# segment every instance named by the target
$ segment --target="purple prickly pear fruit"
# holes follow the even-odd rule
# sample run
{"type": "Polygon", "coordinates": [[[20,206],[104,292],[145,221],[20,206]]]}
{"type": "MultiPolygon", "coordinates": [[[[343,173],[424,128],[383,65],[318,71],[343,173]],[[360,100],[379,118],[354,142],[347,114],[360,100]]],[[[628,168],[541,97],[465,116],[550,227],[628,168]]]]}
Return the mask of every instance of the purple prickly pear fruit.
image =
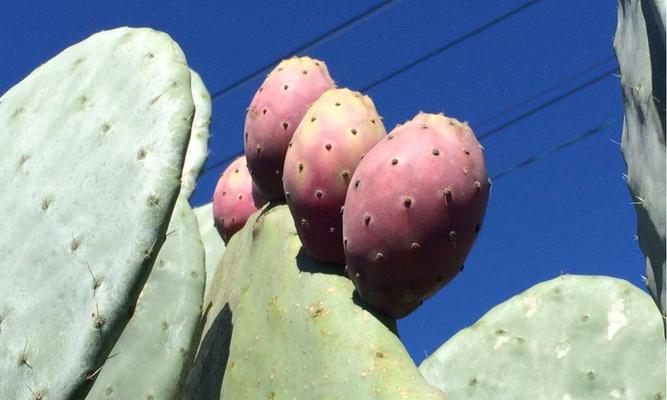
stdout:
{"type": "Polygon", "coordinates": [[[419,113],[416,117],[391,132],[366,154],[353,175],[344,206],[343,223],[343,236],[348,273],[362,298],[381,312],[395,318],[403,318],[451,280],[460,271],[480,229],[486,209],[490,188],[482,148],[468,125],[440,114],[419,113]]]}
{"type": "Polygon", "coordinates": [[[335,86],[324,62],[307,57],[295,57],[282,61],[267,77],[253,98],[246,115],[244,134],[244,146],[249,170],[254,181],[269,201],[279,201],[284,199],[283,185],[281,180],[286,151],[294,132],[310,105],[325,91],[335,86]]]}
{"type": "Polygon", "coordinates": [[[220,177],[216,186],[214,193],[212,207],[214,224],[224,242],[227,243],[234,234],[242,228],[249,217],[266,203],[266,200],[253,182],[246,165],[245,157],[241,156],[229,165],[220,177]]]}
{"type": "Polygon", "coordinates": [[[372,101],[369,97],[348,89],[330,89],[321,95],[317,101],[310,107],[295,132],[285,158],[283,181],[286,199],[305,251],[314,258],[326,262],[345,264],[345,258],[342,239],[342,221],[341,208],[344,203],[350,180],[362,156],[366,153],[387,134],[385,129],[372,101]]]}

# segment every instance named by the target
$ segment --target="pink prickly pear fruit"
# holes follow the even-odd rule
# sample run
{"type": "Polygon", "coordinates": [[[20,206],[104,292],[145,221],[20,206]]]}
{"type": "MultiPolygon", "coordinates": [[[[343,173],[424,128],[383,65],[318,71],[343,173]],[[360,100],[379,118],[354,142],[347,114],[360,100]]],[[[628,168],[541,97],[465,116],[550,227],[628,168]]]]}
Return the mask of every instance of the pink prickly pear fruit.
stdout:
{"type": "Polygon", "coordinates": [[[394,318],[401,318],[407,315],[456,276],[476,239],[485,214],[490,188],[482,148],[468,125],[443,115],[420,113],[402,126],[398,126],[366,154],[353,175],[344,206],[343,223],[344,244],[348,275],[354,283],[360,296],[379,311],[394,318]]]}
{"type": "Polygon", "coordinates": [[[243,227],[250,216],[265,204],[266,200],[253,182],[246,165],[245,157],[241,156],[235,159],[225,170],[218,180],[214,193],[212,207],[214,224],[224,242],[227,243],[233,235],[243,227]]]}
{"type": "Polygon", "coordinates": [[[285,196],[305,251],[315,259],[326,262],[345,264],[342,236],[342,220],[341,209],[344,203],[350,180],[361,158],[386,135],[384,126],[371,99],[358,92],[344,89],[331,89],[323,93],[307,112],[295,132],[285,158],[283,178],[285,196]]]}
{"type": "Polygon", "coordinates": [[[256,184],[269,201],[280,201],[284,199],[283,185],[281,180],[286,151],[294,132],[310,105],[325,91],[335,86],[324,62],[307,57],[295,57],[282,61],[267,77],[253,98],[246,114],[244,134],[244,146],[249,170],[256,184]]]}

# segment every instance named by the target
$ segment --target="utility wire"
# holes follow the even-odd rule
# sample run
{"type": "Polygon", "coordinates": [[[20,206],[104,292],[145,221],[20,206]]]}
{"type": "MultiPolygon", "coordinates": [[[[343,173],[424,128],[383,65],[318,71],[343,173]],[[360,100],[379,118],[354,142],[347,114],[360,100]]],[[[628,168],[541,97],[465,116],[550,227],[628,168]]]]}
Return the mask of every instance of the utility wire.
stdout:
{"type": "Polygon", "coordinates": [[[531,0],[506,13],[459,37],[428,53],[385,76],[369,84],[360,90],[365,92],[393,78],[426,61],[479,34],[510,17],[531,6],[541,1],[542,0],[531,0]]]}
{"type": "Polygon", "coordinates": [[[489,130],[483,133],[478,136],[479,140],[485,139],[518,122],[574,94],[612,75],[614,73],[618,71],[618,67],[616,66],[601,74],[571,89],[564,93],[541,104],[496,127],[489,130]]]}
{"type": "MultiPolygon", "coordinates": [[[[538,106],[534,107],[529,110],[506,122],[479,135],[478,138],[480,140],[485,139],[518,122],[576,93],[610,76],[619,69],[616,65],[615,67],[608,70],[558,96],[546,101],[538,106]]],[[[227,164],[244,153],[242,151],[227,157],[213,164],[205,169],[205,173],[221,165],[227,164]]],[[[533,99],[535,96],[531,96],[533,99]]]]}
{"type": "Polygon", "coordinates": [[[215,99],[228,93],[248,82],[267,72],[271,68],[275,66],[280,60],[288,58],[293,55],[300,53],[318,44],[355,26],[364,20],[379,12],[383,11],[395,2],[395,0],[388,0],[380,3],[370,8],[358,15],[346,21],[332,29],[312,39],[298,48],[291,51],[275,60],[268,63],[258,69],[214,93],[210,99],[215,99]]]}
{"type": "Polygon", "coordinates": [[[540,153],[538,153],[496,174],[491,177],[492,181],[497,181],[497,180],[531,164],[547,157],[555,154],[570,146],[571,146],[623,120],[623,117],[619,117],[604,123],[594,128],[588,130],[570,139],[540,153]]]}
{"type": "Polygon", "coordinates": [[[613,55],[598,61],[580,70],[557,81],[557,82],[533,95],[509,106],[494,114],[478,122],[472,124],[477,129],[487,125],[491,122],[498,120],[500,117],[504,116],[517,109],[536,100],[541,97],[558,89],[574,81],[592,71],[612,61],[616,61],[613,55]]]}
{"type": "MultiPolygon", "coordinates": [[[[435,50],[375,81],[360,90],[364,92],[385,82],[419,64],[451,48],[460,43],[470,39],[515,14],[541,1],[542,0],[531,0],[469,32],[449,42],[435,50]]],[[[312,40],[290,54],[298,53],[316,44],[334,34],[339,33],[351,27],[355,24],[390,5],[394,1],[386,1],[373,7],[356,17],[342,24],[330,31],[312,40]]],[[[278,61],[273,62],[250,74],[213,94],[212,99],[223,95],[261,74],[273,66],[278,61]]],[[[222,165],[229,163],[244,153],[241,151],[224,158],[206,167],[202,173],[208,172],[222,165]]]]}

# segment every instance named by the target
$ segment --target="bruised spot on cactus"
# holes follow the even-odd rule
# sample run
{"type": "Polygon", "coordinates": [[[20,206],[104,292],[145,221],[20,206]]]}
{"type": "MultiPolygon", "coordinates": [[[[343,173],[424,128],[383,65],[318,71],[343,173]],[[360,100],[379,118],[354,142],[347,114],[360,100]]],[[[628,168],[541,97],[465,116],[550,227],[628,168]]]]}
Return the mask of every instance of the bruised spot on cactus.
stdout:
{"type": "Polygon", "coordinates": [[[412,199],[409,197],[405,197],[403,201],[403,204],[405,208],[410,208],[412,204],[412,199]]]}
{"type": "Polygon", "coordinates": [[[283,129],[286,130],[287,130],[289,126],[288,122],[283,122],[282,125],[283,129]]]}
{"type": "Polygon", "coordinates": [[[52,200],[51,198],[45,197],[42,201],[41,206],[41,210],[45,211],[50,207],[52,200]]]}
{"type": "Polygon", "coordinates": [[[150,207],[160,206],[159,205],[160,199],[154,194],[150,194],[148,197],[148,203],[150,207]]]}
{"type": "Polygon", "coordinates": [[[332,147],[333,146],[329,143],[328,142],[325,146],[325,149],[328,151],[330,151],[332,147]]]}
{"type": "Polygon", "coordinates": [[[77,251],[81,245],[81,240],[75,238],[71,241],[70,248],[72,252],[77,251]]]}
{"type": "Polygon", "coordinates": [[[358,134],[357,133],[357,129],[353,128],[351,130],[351,134],[354,135],[358,134]]]}
{"type": "Polygon", "coordinates": [[[320,199],[323,197],[323,193],[322,190],[316,190],[315,193],[316,198],[320,199]]]}

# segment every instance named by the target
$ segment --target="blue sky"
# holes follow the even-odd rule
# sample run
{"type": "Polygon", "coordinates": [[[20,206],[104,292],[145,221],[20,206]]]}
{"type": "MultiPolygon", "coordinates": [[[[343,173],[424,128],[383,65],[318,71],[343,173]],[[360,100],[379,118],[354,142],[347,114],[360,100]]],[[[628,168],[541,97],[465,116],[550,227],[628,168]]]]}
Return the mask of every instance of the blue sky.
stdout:
{"type": "MultiPolygon", "coordinates": [[[[465,271],[413,314],[398,322],[401,338],[417,363],[453,334],[474,322],[496,304],[537,283],[564,273],[609,275],[626,279],[642,288],[643,259],[635,240],[635,215],[623,177],[625,167],[618,143],[621,135],[622,99],[618,78],[609,73],[616,67],[612,46],[616,22],[616,1],[542,0],[397,1],[389,2],[346,0],[336,2],[218,1],[195,2],[123,1],[108,2],[73,0],[66,2],[23,1],[5,8],[0,15],[0,92],[4,92],[58,52],[96,32],[120,26],[148,26],[168,33],[182,46],[191,67],[198,71],[213,94],[319,38],[325,37],[298,53],[325,60],[338,86],[368,91],[389,129],[420,111],[438,112],[470,122],[486,150],[487,164],[491,177],[510,170],[494,182],[483,230],[467,261],[465,271]],[[375,12],[330,36],[326,33],[375,6],[375,12]],[[555,152],[551,150],[589,131],[589,136],[555,152]],[[530,158],[536,161],[512,169],[530,158]],[[498,18],[517,9],[510,17],[498,18]]],[[[214,98],[210,166],[241,151],[245,109],[263,79],[263,72],[214,98]]],[[[223,164],[203,174],[192,201],[195,206],[209,202],[223,164]]]]}

